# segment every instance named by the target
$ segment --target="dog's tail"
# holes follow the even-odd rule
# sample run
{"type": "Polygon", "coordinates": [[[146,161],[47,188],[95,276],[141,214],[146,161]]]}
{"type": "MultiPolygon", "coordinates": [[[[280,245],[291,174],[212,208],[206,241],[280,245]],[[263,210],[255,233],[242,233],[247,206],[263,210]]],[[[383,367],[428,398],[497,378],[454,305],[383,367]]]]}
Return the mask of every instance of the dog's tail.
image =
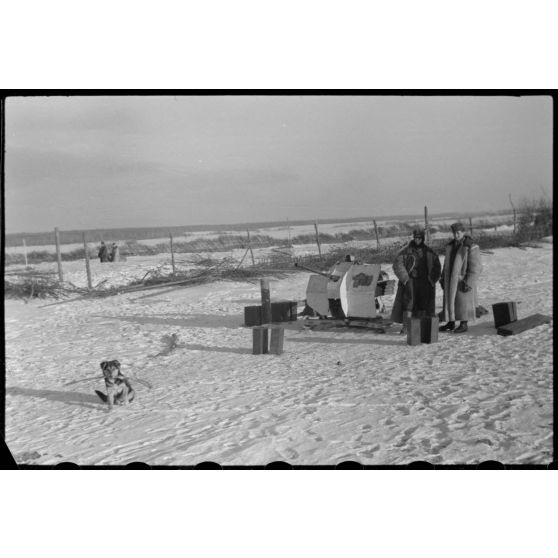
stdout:
{"type": "Polygon", "coordinates": [[[100,391],[96,390],[95,391],[95,392],[100,398],[103,402],[107,402],[108,397],[107,396],[107,395],[100,391]]]}

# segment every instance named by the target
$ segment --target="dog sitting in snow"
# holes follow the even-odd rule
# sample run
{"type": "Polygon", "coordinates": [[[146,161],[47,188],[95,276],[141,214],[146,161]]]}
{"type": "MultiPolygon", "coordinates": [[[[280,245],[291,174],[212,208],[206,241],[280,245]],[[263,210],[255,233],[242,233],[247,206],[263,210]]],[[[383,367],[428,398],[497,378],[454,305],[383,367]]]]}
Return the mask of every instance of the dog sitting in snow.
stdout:
{"type": "Polygon", "coordinates": [[[107,390],[107,395],[95,389],[97,394],[103,402],[108,402],[109,410],[116,404],[126,404],[134,399],[135,392],[128,379],[121,373],[120,364],[118,360],[104,361],[100,363],[104,378],[107,390]]]}

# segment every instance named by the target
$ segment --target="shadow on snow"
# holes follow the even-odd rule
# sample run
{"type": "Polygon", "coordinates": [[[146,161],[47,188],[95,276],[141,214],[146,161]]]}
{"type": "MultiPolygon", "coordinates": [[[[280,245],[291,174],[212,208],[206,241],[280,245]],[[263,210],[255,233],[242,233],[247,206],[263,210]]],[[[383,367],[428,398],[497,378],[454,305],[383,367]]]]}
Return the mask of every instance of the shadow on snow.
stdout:
{"type": "Polygon", "coordinates": [[[59,391],[43,389],[37,389],[17,387],[6,387],[6,395],[33,397],[41,398],[53,401],[62,402],[71,405],[77,405],[88,408],[97,409],[103,404],[96,395],[86,393],[71,391],[59,391]]]}
{"type": "Polygon", "coordinates": [[[186,317],[182,314],[164,314],[144,316],[125,315],[121,316],[114,316],[98,315],[92,316],[98,318],[118,320],[134,323],[170,326],[190,327],[194,328],[197,327],[224,328],[235,329],[243,326],[243,317],[237,316],[198,314],[191,314],[186,317]]]}

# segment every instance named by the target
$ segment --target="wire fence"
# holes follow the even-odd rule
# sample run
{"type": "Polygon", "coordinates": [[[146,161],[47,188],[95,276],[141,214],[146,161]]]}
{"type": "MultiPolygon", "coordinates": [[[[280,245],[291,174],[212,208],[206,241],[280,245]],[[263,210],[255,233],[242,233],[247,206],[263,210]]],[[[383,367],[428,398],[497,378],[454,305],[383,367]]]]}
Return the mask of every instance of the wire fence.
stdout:
{"type": "MultiPolygon", "coordinates": [[[[200,232],[193,235],[169,235],[167,240],[153,238],[149,241],[109,239],[107,245],[117,244],[119,250],[115,261],[102,264],[108,266],[112,263],[123,265],[127,262],[145,270],[144,283],[147,276],[177,275],[195,267],[208,269],[219,265],[222,270],[267,270],[296,271],[295,262],[324,271],[348,254],[364,263],[391,263],[399,250],[409,242],[412,231],[419,226],[427,228],[427,244],[442,255],[451,236],[450,229],[451,220],[429,221],[425,206],[425,222],[394,222],[377,224],[373,218],[363,226],[352,228],[350,224],[322,227],[317,222],[301,227],[276,227],[268,231],[260,229],[243,233],[233,232],[200,232]]],[[[465,219],[465,226],[483,251],[506,246],[514,246],[552,234],[552,217],[543,220],[532,215],[514,215],[513,219],[491,222],[486,219],[465,219]]],[[[99,259],[99,243],[88,243],[84,232],[82,245],[64,245],[64,232],[55,229],[56,252],[28,248],[24,238],[22,246],[24,252],[5,252],[5,277],[29,274],[32,265],[47,262],[57,262],[59,279],[63,282],[63,261],[84,260],[84,273],[87,273],[89,290],[93,288],[90,273],[90,262],[99,259]]]]}

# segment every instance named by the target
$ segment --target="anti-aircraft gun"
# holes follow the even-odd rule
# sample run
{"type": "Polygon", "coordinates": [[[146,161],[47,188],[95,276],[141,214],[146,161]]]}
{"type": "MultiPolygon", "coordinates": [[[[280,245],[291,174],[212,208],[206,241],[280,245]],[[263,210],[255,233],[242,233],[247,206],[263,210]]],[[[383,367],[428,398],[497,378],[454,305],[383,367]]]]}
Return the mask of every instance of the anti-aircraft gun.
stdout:
{"type": "Polygon", "coordinates": [[[395,286],[395,280],[390,280],[388,274],[381,270],[380,264],[368,264],[355,261],[348,256],[343,261],[339,261],[327,272],[319,271],[303,265],[297,262],[295,266],[313,273],[309,279],[306,292],[306,304],[317,316],[325,318],[331,317],[335,320],[342,320],[348,325],[378,329],[372,326],[381,324],[385,326],[390,324],[377,313],[384,310],[381,296],[393,294],[395,286]]]}

